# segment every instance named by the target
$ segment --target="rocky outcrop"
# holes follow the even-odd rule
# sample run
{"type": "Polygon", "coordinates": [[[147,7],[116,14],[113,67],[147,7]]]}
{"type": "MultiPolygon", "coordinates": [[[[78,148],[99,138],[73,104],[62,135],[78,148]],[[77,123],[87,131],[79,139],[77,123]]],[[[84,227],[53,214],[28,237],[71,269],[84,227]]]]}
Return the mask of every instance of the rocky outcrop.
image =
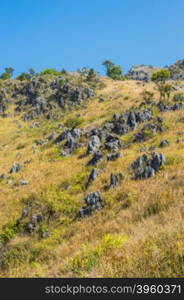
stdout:
{"type": "Polygon", "coordinates": [[[179,110],[183,108],[183,104],[182,102],[174,103],[176,104],[172,104],[168,105],[170,104],[165,104],[165,103],[161,101],[157,103],[157,106],[161,112],[174,111],[179,110]]]}
{"type": "Polygon", "coordinates": [[[87,150],[87,154],[95,153],[100,148],[101,144],[100,137],[99,139],[98,135],[93,135],[89,140],[87,150]]]}
{"type": "Polygon", "coordinates": [[[150,65],[143,65],[145,64],[141,65],[132,66],[126,75],[127,78],[130,79],[134,80],[143,81],[147,82],[151,80],[151,77],[153,73],[158,69],[150,65]]]}
{"type": "Polygon", "coordinates": [[[121,157],[123,155],[119,152],[117,152],[107,155],[107,161],[114,161],[121,157]]]}
{"type": "Polygon", "coordinates": [[[143,65],[145,64],[140,65],[136,65],[132,66],[126,75],[127,78],[133,80],[143,81],[146,82],[150,81],[153,73],[162,68],[166,68],[170,71],[171,75],[170,79],[177,81],[182,80],[184,80],[184,59],[180,60],[177,61],[177,62],[170,66],[159,67],[154,67],[150,65],[143,65]]]}
{"type": "Polygon", "coordinates": [[[159,170],[165,163],[166,159],[164,154],[152,153],[150,158],[148,155],[144,154],[135,161],[133,163],[131,166],[132,169],[134,173],[134,179],[138,180],[139,179],[146,179],[155,176],[155,173],[159,171],[159,170]]]}
{"type": "Polygon", "coordinates": [[[100,172],[99,171],[97,168],[96,168],[92,169],[92,170],[89,176],[86,186],[86,188],[97,178],[100,172]]]}
{"type": "Polygon", "coordinates": [[[90,166],[93,165],[91,166],[95,165],[104,158],[104,157],[103,153],[99,150],[96,152],[95,152],[92,158],[87,164],[87,166],[90,166]]]}
{"type": "Polygon", "coordinates": [[[59,143],[63,141],[65,141],[65,143],[63,147],[63,151],[61,153],[62,156],[67,156],[72,154],[75,149],[81,146],[81,145],[79,142],[80,138],[82,137],[84,133],[83,129],[75,128],[70,129],[72,130],[66,130],[63,132],[55,139],[54,143],[59,143]]]}
{"type": "Polygon", "coordinates": [[[105,146],[107,150],[113,151],[117,151],[122,147],[122,143],[119,138],[112,135],[108,135],[106,138],[105,142],[105,146]]]}
{"type": "Polygon", "coordinates": [[[14,163],[10,170],[10,174],[13,174],[19,172],[22,168],[22,164],[20,163],[14,163]]]}
{"type": "Polygon", "coordinates": [[[92,192],[87,195],[84,200],[85,202],[85,206],[81,208],[78,214],[78,217],[83,218],[92,214],[94,211],[102,209],[104,205],[104,201],[100,193],[100,192],[96,191],[98,192],[92,192]]]}
{"type": "Polygon", "coordinates": [[[139,132],[134,135],[132,141],[135,142],[144,142],[146,141],[154,135],[158,133],[162,133],[164,131],[164,127],[161,125],[159,124],[149,123],[145,125],[139,132]]]}
{"type": "Polygon", "coordinates": [[[151,109],[148,109],[144,110],[139,110],[133,111],[131,110],[124,113],[125,114],[117,115],[117,114],[113,116],[112,124],[114,125],[112,131],[117,134],[119,135],[123,135],[137,128],[137,127],[139,123],[151,120],[152,116],[152,111],[151,109]]]}
{"type": "Polygon", "coordinates": [[[175,63],[169,67],[169,70],[171,74],[171,79],[174,80],[184,80],[184,59],[180,60],[179,60],[175,63]]]}

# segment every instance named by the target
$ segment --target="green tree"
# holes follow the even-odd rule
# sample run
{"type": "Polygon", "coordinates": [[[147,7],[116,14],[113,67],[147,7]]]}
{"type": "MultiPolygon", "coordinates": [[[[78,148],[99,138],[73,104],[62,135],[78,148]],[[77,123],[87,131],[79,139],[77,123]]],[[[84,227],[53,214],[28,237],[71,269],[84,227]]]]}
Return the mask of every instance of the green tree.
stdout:
{"type": "Polygon", "coordinates": [[[165,100],[167,94],[168,97],[168,92],[170,97],[171,85],[167,84],[166,81],[170,78],[170,74],[169,70],[165,69],[162,69],[154,73],[153,74],[151,80],[155,83],[160,94],[160,101],[163,100],[165,100]]]}
{"type": "Polygon", "coordinates": [[[117,65],[116,65],[112,62],[109,60],[105,60],[102,64],[106,69],[106,75],[111,78],[115,80],[122,80],[124,78],[122,74],[123,73],[122,70],[121,66],[117,65]]]}
{"type": "Polygon", "coordinates": [[[32,76],[36,75],[36,73],[34,69],[33,68],[29,68],[28,71],[28,73],[32,76]]]}
{"type": "Polygon", "coordinates": [[[13,76],[14,69],[11,67],[7,67],[9,68],[5,68],[5,70],[0,77],[0,78],[4,80],[9,79],[13,76]]]}

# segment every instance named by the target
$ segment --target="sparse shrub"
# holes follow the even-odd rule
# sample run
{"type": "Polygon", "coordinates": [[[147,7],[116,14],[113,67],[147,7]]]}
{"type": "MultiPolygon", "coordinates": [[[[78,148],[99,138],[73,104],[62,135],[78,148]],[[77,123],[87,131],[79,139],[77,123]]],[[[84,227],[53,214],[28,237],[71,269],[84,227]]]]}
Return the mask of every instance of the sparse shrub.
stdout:
{"type": "Polygon", "coordinates": [[[144,90],[141,95],[143,98],[145,102],[146,100],[146,102],[153,99],[154,93],[146,90],[144,90]]]}
{"type": "Polygon", "coordinates": [[[179,102],[184,100],[184,95],[182,93],[178,93],[174,95],[173,98],[174,103],[175,102],[179,102]]]}
{"type": "Polygon", "coordinates": [[[6,251],[5,252],[3,255],[2,263],[1,264],[1,268],[4,270],[9,268],[10,269],[20,266],[22,264],[28,263],[29,261],[29,253],[28,249],[25,244],[19,244],[13,247],[12,247],[6,251]]]}
{"type": "Polygon", "coordinates": [[[128,238],[124,236],[116,234],[105,234],[101,241],[96,247],[92,248],[88,248],[84,246],[84,250],[73,258],[71,266],[71,270],[75,273],[81,275],[85,272],[90,272],[93,268],[98,266],[100,262],[100,258],[107,253],[106,252],[106,251],[120,248],[123,244],[123,243],[127,241],[128,238]]]}
{"type": "Polygon", "coordinates": [[[166,81],[170,78],[170,74],[169,70],[165,69],[162,69],[154,73],[153,74],[151,80],[155,83],[160,94],[160,101],[163,100],[165,100],[166,95],[169,96],[172,88],[172,85],[170,84],[166,84],[166,81]]]}
{"type": "Polygon", "coordinates": [[[25,148],[27,144],[25,143],[21,143],[17,145],[16,149],[19,150],[20,150],[25,148]]]}
{"type": "Polygon", "coordinates": [[[4,244],[3,245],[7,243],[20,231],[20,227],[18,222],[16,221],[11,221],[5,225],[4,226],[2,229],[1,233],[0,234],[0,243],[4,244]]]}

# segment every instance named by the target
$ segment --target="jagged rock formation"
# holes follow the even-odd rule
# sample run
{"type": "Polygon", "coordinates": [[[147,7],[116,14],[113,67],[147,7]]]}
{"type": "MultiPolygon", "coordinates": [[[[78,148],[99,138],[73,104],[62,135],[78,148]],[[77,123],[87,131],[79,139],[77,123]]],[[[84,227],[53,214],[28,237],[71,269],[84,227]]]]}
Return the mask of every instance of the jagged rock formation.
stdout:
{"type": "Polygon", "coordinates": [[[151,80],[151,77],[153,73],[158,69],[150,65],[144,65],[144,64],[142,65],[132,66],[126,75],[128,79],[144,81],[147,82],[151,80]]]}
{"type": "Polygon", "coordinates": [[[14,163],[10,170],[10,174],[13,174],[19,172],[22,168],[22,164],[18,163],[14,163]]]}
{"type": "Polygon", "coordinates": [[[145,125],[139,132],[135,134],[132,140],[134,142],[144,142],[146,141],[155,134],[160,133],[162,133],[164,131],[164,127],[158,124],[150,123],[149,123],[145,125]]]}
{"type": "Polygon", "coordinates": [[[102,209],[104,205],[104,201],[100,193],[100,192],[96,191],[98,192],[93,192],[88,194],[85,198],[84,200],[86,205],[80,210],[78,216],[81,218],[83,218],[92,214],[94,211],[102,209]]]}
{"type": "Polygon", "coordinates": [[[127,78],[129,79],[147,82],[151,80],[151,77],[153,73],[162,68],[166,68],[170,71],[171,75],[170,79],[174,80],[175,81],[184,80],[184,60],[182,59],[183,60],[178,60],[177,62],[170,66],[159,67],[154,67],[150,65],[140,65],[132,66],[126,75],[127,78]]]}
{"type": "Polygon", "coordinates": [[[184,59],[180,60],[179,60],[175,63],[169,67],[169,70],[171,74],[171,79],[176,81],[179,80],[184,80],[184,59]]]}
{"type": "Polygon", "coordinates": [[[97,168],[96,168],[92,169],[92,170],[89,176],[86,186],[87,187],[97,178],[100,172],[99,171],[97,168]]]}
{"type": "Polygon", "coordinates": [[[135,161],[133,163],[131,166],[134,172],[134,179],[138,180],[139,179],[146,179],[155,176],[155,173],[159,171],[160,167],[162,167],[165,163],[166,159],[164,155],[165,154],[152,153],[150,158],[149,159],[148,155],[144,154],[135,161]]]}
{"type": "Polygon", "coordinates": [[[104,158],[104,157],[103,153],[99,150],[96,152],[95,152],[92,158],[87,164],[87,166],[91,166],[90,165],[94,166],[95,165],[104,158]]]}
{"type": "Polygon", "coordinates": [[[11,90],[4,82],[4,86],[0,90],[0,113],[4,114],[7,109],[9,101],[13,101],[16,105],[15,112],[25,111],[23,118],[24,121],[33,120],[38,116],[43,114],[49,119],[54,118],[53,111],[56,108],[65,109],[68,107],[80,105],[83,102],[93,97],[95,93],[93,88],[91,88],[87,82],[80,83],[79,76],[78,75],[72,76],[67,75],[66,77],[59,76],[56,78],[44,76],[37,76],[33,77],[28,81],[16,81],[14,85],[11,86],[11,90]]]}

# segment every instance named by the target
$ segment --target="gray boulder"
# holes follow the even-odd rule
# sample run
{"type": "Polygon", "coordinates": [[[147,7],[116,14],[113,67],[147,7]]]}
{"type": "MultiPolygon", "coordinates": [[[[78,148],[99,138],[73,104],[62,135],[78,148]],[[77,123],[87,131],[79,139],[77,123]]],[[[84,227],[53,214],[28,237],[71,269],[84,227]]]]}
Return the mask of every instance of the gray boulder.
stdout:
{"type": "Polygon", "coordinates": [[[114,161],[121,157],[123,155],[119,152],[115,152],[117,153],[114,153],[107,155],[107,160],[110,161],[114,161]]]}
{"type": "Polygon", "coordinates": [[[96,178],[97,178],[99,174],[99,170],[95,168],[91,171],[91,172],[89,176],[88,181],[86,185],[87,188],[96,178]]]}
{"type": "Polygon", "coordinates": [[[164,154],[153,153],[152,156],[151,163],[151,167],[157,172],[160,168],[161,167],[165,164],[166,159],[164,154]]]}
{"type": "Polygon", "coordinates": [[[24,186],[22,185],[26,185],[30,182],[29,181],[25,180],[20,180],[19,185],[24,186]]]}
{"type": "Polygon", "coordinates": [[[94,165],[95,165],[100,161],[102,160],[104,156],[102,152],[99,150],[96,152],[95,152],[92,158],[87,164],[87,166],[94,165]]]}
{"type": "Polygon", "coordinates": [[[22,168],[22,164],[18,163],[14,163],[10,170],[10,174],[13,174],[19,172],[22,168]]]}
{"type": "Polygon", "coordinates": [[[163,154],[159,154],[154,152],[154,153],[151,154],[151,157],[148,157],[148,155],[144,154],[135,161],[131,166],[131,167],[134,171],[134,179],[146,179],[155,176],[155,173],[159,171],[160,168],[164,165],[166,160],[164,155],[163,154]]]}
{"type": "Polygon", "coordinates": [[[159,145],[161,148],[169,146],[169,141],[165,140],[161,141],[160,145],[159,145]]]}
{"type": "Polygon", "coordinates": [[[145,65],[141,64],[143,65],[135,65],[131,67],[131,68],[126,75],[128,79],[136,80],[141,81],[147,82],[151,80],[151,77],[155,70],[157,69],[150,65],[145,65]]]}
{"type": "Polygon", "coordinates": [[[105,145],[106,149],[113,151],[117,151],[122,147],[122,143],[119,139],[119,138],[112,135],[108,135],[106,138],[105,145]]]}
{"type": "Polygon", "coordinates": [[[84,200],[86,205],[79,211],[78,216],[78,217],[83,218],[92,214],[94,211],[102,209],[104,205],[104,201],[100,193],[100,192],[96,191],[98,192],[92,192],[87,195],[84,200]]]}
{"type": "Polygon", "coordinates": [[[88,143],[87,152],[87,154],[95,153],[98,149],[99,151],[100,145],[101,147],[101,142],[98,136],[97,135],[93,135],[90,139],[88,143]]]}

